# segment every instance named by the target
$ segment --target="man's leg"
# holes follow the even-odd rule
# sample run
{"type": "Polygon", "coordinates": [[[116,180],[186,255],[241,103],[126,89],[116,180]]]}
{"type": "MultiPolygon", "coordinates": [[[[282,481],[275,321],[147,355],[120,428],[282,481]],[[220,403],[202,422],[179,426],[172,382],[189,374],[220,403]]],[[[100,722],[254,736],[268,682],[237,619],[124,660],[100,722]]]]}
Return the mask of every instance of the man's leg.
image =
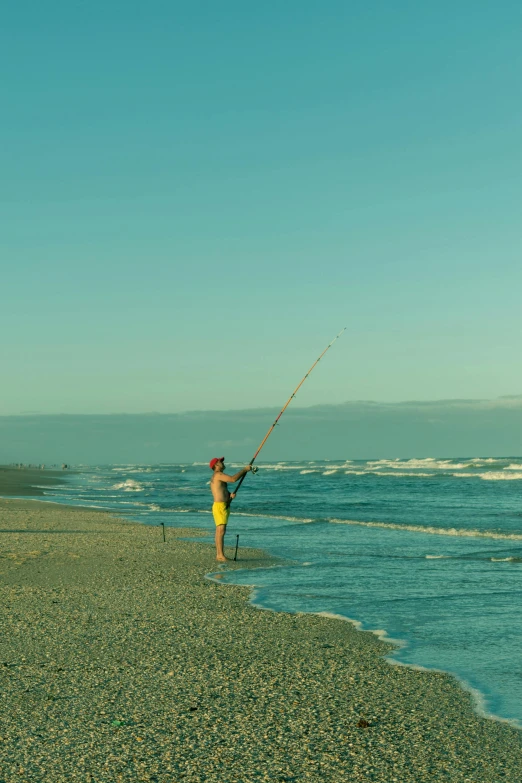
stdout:
{"type": "Polygon", "coordinates": [[[225,523],[220,525],[216,526],[215,538],[216,550],[216,559],[221,562],[225,562],[226,558],[224,554],[224,539],[226,531],[226,527],[225,523]]]}

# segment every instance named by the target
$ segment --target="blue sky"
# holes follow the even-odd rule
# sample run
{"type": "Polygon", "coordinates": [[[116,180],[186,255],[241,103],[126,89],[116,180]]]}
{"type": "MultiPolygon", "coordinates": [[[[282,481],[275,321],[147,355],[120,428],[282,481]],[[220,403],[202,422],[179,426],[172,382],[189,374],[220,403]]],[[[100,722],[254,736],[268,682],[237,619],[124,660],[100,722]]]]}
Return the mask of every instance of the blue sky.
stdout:
{"type": "Polygon", "coordinates": [[[409,2],[250,3],[94,2],[21,2],[5,10],[0,35],[2,122],[0,127],[2,299],[0,360],[3,368],[0,413],[131,413],[250,408],[282,405],[309,365],[343,326],[349,328],[301,391],[296,405],[334,404],[363,399],[386,401],[497,397],[522,392],[521,335],[522,63],[520,36],[522,9],[519,3],[472,2],[425,4],[409,2]]]}

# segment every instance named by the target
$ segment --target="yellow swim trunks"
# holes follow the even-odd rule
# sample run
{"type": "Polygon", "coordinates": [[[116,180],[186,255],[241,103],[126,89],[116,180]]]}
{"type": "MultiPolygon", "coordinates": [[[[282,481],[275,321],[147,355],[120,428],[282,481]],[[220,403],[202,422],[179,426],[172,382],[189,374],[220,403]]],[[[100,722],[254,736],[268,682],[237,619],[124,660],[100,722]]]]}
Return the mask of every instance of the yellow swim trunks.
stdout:
{"type": "Polygon", "coordinates": [[[214,502],[212,508],[214,519],[216,526],[225,525],[228,523],[229,513],[230,515],[230,509],[226,502],[214,502]]]}

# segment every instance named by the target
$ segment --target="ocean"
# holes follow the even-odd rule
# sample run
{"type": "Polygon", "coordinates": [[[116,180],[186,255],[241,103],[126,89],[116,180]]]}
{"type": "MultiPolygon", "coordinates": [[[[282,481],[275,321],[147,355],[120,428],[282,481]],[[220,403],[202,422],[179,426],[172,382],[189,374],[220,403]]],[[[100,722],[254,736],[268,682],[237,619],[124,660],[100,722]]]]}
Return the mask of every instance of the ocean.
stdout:
{"type": "MultiPolygon", "coordinates": [[[[451,672],[474,694],[477,710],[522,727],[522,622],[520,608],[522,593],[522,458],[464,458],[386,459],[259,463],[259,473],[247,476],[233,505],[226,541],[229,555],[239,534],[239,559],[242,546],[261,548],[284,559],[281,565],[256,570],[220,570],[221,581],[252,586],[254,604],[272,610],[337,614],[357,623],[359,627],[395,641],[398,645],[389,662],[451,672]]],[[[68,476],[66,485],[44,488],[46,499],[68,504],[100,507],[146,524],[201,528],[214,537],[208,464],[192,464],[79,466],[68,476]]],[[[229,474],[241,467],[234,463],[226,466],[229,474]]]]}

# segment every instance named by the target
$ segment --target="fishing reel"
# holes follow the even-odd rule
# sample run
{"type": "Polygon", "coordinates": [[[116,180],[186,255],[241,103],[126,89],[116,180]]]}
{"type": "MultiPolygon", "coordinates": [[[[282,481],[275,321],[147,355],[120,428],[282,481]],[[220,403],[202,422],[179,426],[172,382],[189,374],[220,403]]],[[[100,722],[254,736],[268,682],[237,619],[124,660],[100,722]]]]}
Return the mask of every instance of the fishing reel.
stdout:
{"type": "Polygon", "coordinates": [[[258,471],[258,467],[254,465],[252,465],[251,468],[251,472],[252,474],[256,474],[258,471]]]}

